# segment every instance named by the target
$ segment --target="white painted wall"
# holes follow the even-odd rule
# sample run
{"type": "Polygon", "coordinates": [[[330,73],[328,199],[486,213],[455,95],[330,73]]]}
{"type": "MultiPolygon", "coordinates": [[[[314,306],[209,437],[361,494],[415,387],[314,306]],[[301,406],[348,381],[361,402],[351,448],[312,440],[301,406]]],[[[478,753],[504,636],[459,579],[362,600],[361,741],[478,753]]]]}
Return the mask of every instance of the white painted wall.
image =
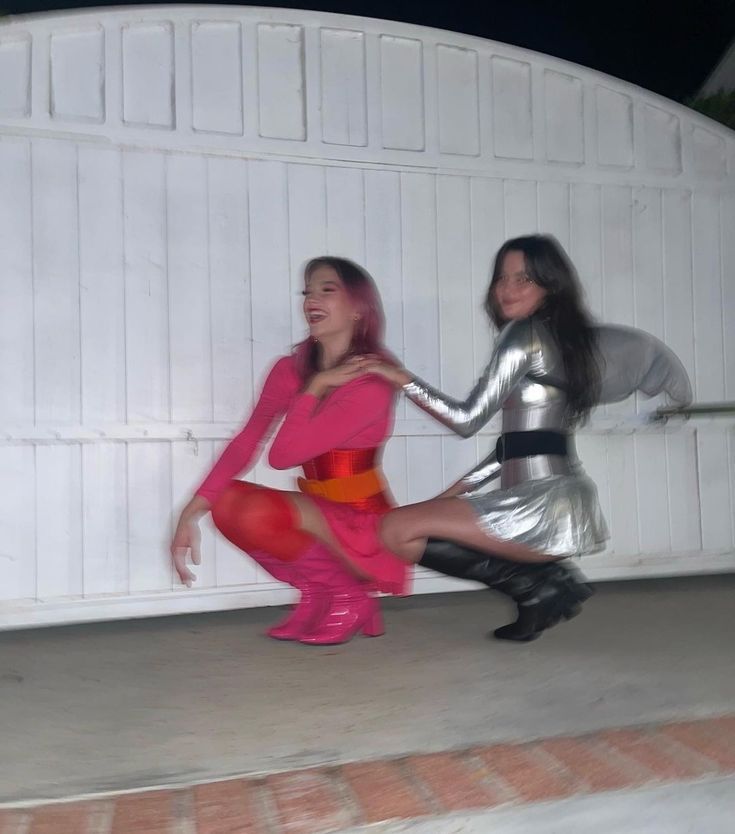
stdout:
{"type": "MultiPolygon", "coordinates": [[[[688,365],[700,401],[735,399],[735,136],[724,128],[643,90],[549,57],[470,37],[388,22],[288,10],[187,6],[20,18],[0,25],[0,588],[2,625],[15,626],[268,604],[288,595],[209,529],[195,590],[178,588],[165,551],[174,514],[243,419],[269,362],[303,334],[298,293],[304,260],[323,251],[351,256],[372,270],[386,299],[389,345],[416,372],[456,395],[467,390],[488,356],[492,337],[480,311],[491,256],[505,237],[539,229],[556,234],[578,264],[593,310],[605,320],[638,325],[666,339],[688,365]]],[[[598,483],[613,535],[608,552],[584,562],[593,579],[735,569],[733,422],[720,419],[646,430],[641,416],[656,404],[630,402],[601,411],[579,440],[585,464],[598,483]]],[[[427,498],[472,464],[493,442],[492,432],[465,442],[451,436],[403,402],[385,466],[400,502],[427,498]]],[[[293,473],[275,473],[259,464],[254,477],[278,486],[292,483],[293,473]]],[[[458,587],[447,580],[419,574],[418,591],[458,587]]]]}

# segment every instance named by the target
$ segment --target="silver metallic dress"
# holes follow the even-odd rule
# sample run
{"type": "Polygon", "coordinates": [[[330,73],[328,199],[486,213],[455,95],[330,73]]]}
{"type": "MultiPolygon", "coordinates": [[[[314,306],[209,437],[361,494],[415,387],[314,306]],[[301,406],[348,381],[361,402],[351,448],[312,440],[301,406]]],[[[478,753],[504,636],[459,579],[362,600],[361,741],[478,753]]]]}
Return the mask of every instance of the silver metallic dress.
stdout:
{"type": "MultiPolygon", "coordinates": [[[[476,512],[480,526],[493,537],[518,542],[542,553],[560,558],[602,551],[609,533],[599,505],[596,487],[584,471],[576,455],[567,409],[564,367],[559,349],[544,321],[532,318],[508,323],[501,332],[488,365],[466,401],[452,399],[416,377],[403,388],[407,396],[428,413],[463,437],[473,436],[502,408],[502,433],[547,430],[568,434],[567,455],[541,454],[498,461],[495,451],[463,477],[464,495],[476,512]],[[478,491],[499,475],[501,488],[485,493],[478,491]]],[[[686,372],[674,354],[654,336],[633,328],[602,326],[597,329],[602,365],[601,403],[622,400],[638,389],[651,396],[664,391],[675,401],[683,403],[691,401],[691,390],[686,372]]]]}

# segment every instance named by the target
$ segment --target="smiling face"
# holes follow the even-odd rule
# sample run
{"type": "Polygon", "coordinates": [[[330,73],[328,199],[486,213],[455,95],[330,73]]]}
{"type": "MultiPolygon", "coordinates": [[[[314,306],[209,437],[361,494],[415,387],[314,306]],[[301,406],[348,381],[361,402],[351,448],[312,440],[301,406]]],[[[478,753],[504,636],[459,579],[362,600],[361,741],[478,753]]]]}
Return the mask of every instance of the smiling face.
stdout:
{"type": "Polygon", "coordinates": [[[359,316],[356,303],[352,299],[337,272],[331,267],[323,265],[317,267],[306,277],[303,308],[311,337],[320,341],[327,339],[346,339],[349,345],[359,316]]]}
{"type": "Polygon", "coordinates": [[[547,294],[546,290],[531,279],[527,271],[524,253],[516,250],[510,250],[504,255],[501,271],[494,285],[494,294],[501,316],[507,321],[527,318],[534,314],[542,304],[547,294]]]}

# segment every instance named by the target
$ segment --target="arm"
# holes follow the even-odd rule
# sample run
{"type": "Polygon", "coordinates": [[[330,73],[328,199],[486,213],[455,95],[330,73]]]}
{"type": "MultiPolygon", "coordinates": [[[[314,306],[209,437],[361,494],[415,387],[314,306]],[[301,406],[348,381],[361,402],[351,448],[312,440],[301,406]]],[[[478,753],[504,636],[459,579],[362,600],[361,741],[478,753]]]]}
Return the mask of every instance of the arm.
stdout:
{"type": "Polygon", "coordinates": [[[402,388],[410,399],[430,415],[461,436],[467,438],[477,433],[501,407],[503,403],[516,385],[531,368],[535,350],[531,323],[527,320],[509,323],[501,332],[490,361],[483,374],[466,400],[461,401],[451,398],[416,377],[402,388]]]}
{"type": "Polygon", "coordinates": [[[473,493],[479,490],[485,486],[491,481],[499,477],[501,473],[501,464],[498,462],[495,447],[485,458],[469,471],[462,476],[450,489],[454,490],[453,494],[456,495],[473,493]]]}
{"type": "Polygon", "coordinates": [[[264,436],[276,418],[286,409],[289,399],[296,387],[290,356],[278,361],[271,371],[264,385],[263,390],[248,422],[241,432],[230,442],[194,496],[181,512],[170,547],[174,567],[182,583],[189,588],[196,577],[186,564],[187,553],[191,553],[192,562],[197,566],[201,563],[199,519],[208,512],[218,496],[231,479],[249,465],[264,436]]]}
{"type": "Polygon", "coordinates": [[[360,378],[334,390],[326,399],[322,400],[308,390],[295,398],[281,427],[275,437],[269,453],[269,462],[275,469],[286,469],[298,465],[332,449],[347,446],[359,435],[372,425],[380,422],[387,424],[392,412],[394,396],[391,386],[378,377],[372,375],[360,378]]]}
{"type": "Polygon", "coordinates": [[[211,505],[231,479],[250,466],[264,439],[275,420],[285,412],[298,384],[292,369],[292,357],[285,357],[278,361],[267,377],[261,394],[246,425],[228,444],[204,481],[196,491],[196,498],[202,499],[211,505]]]}

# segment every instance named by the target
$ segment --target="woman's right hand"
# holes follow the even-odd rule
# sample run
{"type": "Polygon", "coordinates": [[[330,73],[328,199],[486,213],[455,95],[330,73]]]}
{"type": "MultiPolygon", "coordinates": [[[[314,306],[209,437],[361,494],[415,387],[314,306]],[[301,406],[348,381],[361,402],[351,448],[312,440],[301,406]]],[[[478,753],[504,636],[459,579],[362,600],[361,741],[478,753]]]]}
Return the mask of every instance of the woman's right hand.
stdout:
{"type": "Polygon", "coordinates": [[[396,388],[400,388],[412,381],[413,377],[405,368],[391,364],[385,361],[380,357],[372,355],[367,355],[358,359],[363,373],[368,374],[377,374],[393,384],[396,388]]]}
{"type": "Polygon", "coordinates": [[[209,508],[209,503],[200,496],[195,496],[182,512],[177,525],[170,547],[173,564],[181,582],[189,588],[196,579],[196,575],[188,568],[186,561],[189,554],[194,565],[201,565],[201,535],[198,520],[209,508]]]}
{"type": "Polygon", "coordinates": [[[340,387],[362,375],[364,371],[359,362],[355,358],[351,358],[343,363],[330,369],[321,371],[317,373],[310,379],[305,391],[317,397],[321,397],[331,389],[340,387]]]}

